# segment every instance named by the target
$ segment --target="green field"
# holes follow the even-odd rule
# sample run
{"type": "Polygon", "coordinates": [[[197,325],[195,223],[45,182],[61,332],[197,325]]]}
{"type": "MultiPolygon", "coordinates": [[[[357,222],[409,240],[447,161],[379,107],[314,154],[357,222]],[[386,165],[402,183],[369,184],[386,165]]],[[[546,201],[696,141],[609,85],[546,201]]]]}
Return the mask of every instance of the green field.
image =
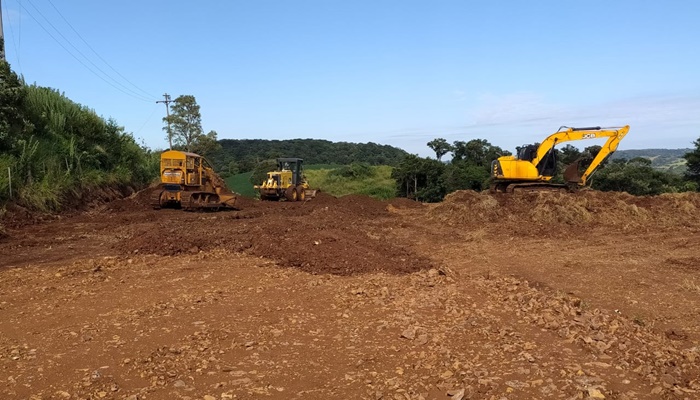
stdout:
{"type": "Polygon", "coordinates": [[[254,190],[253,185],[250,181],[250,179],[252,172],[243,173],[231,176],[225,179],[227,186],[233,191],[244,196],[249,197],[255,197],[256,194],[254,190]]]}
{"type": "MultiPolygon", "coordinates": [[[[336,196],[342,196],[350,194],[361,194],[382,199],[395,198],[395,182],[391,177],[392,166],[375,166],[369,167],[370,171],[367,176],[357,177],[349,177],[341,176],[331,171],[336,171],[344,166],[332,165],[310,165],[305,167],[305,173],[310,184],[311,188],[336,196]]],[[[232,176],[226,179],[227,186],[235,192],[248,197],[256,197],[250,178],[253,172],[247,172],[232,176]]]]}

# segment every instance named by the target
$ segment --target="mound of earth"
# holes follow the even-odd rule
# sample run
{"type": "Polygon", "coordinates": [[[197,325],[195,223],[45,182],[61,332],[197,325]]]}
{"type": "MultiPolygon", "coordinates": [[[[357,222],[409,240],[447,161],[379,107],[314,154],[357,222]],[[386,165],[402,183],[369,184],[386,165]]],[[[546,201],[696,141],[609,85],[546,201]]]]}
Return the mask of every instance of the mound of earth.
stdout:
{"type": "Polygon", "coordinates": [[[435,206],[428,214],[430,218],[450,225],[481,226],[491,223],[508,224],[515,227],[522,233],[541,233],[543,228],[556,228],[595,226],[625,229],[644,227],[650,225],[665,227],[697,225],[700,220],[700,194],[694,193],[671,194],[649,197],[637,197],[625,193],[611,192],[585,191],[574,193],[548,192],[529,192],[510,194],[492,194],[484,192],[458,191],[447,196],[443,202],[435,206]]]}
{"type": "Polygon", "coordinates": [[[396,217],[386,209],[393,205],[366,196],[354,195],[337,198],[323,193],[314,200],[302,203],[282,202],[266,202],[246,200],[240,211],[220,213],[175,213],[173,220],[162,220],[128,233],[128,238],[115,244],[116,249],[130,253],[173,255],[219,249],[245,252],[277,261],[280,265],[298,268],[308,272],[346,275],[378,271],[390,273],[409,273],[434,266],[426,258],[416,255],[409,246],[389,240],[390,227],[396,223],[396,217]]]}

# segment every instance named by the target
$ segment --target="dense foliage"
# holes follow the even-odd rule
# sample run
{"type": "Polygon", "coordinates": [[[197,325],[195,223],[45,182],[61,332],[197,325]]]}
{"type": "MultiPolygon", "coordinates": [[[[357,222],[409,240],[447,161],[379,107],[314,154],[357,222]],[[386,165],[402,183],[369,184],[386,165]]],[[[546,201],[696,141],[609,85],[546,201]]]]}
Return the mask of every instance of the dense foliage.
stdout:
{"type": "MultiPolygon", "coordinates": [[[[474,190],[483,190],[489,187],[491,161],[501,156],[511,154],[499,147],[491,145],[488,141],[481,139],[475,139],[467,142],[457,140],[449,147],[452,154],[452,159],[450,163],[444,163],[435,159],[423,158],[413,155],[408,156],[393,170],[392,177],[397,181],[397,195],[428,202],[439,201],[448,193],[457,190],[469,189],[474,190]]],[[[445,143],[444,139],[437,139],[428,143],[429,147],[434,148],[438,157],[444,155],[445,143]]]]}
{"type": "Polygon", "coordinates": [[[137,144],[133,137],[127,133],[113,120],[105,120],[90,109],[72,101],[54,89],[25,84],[10,68],[6,62],[0,60],[0,203],[14,200],[17,204],[33,209],[46,211],[59,209],[68,202],[104,185],[137,187],[148,183],[157,173],[158,157],[137,144]]]}
{"type": "Polygon", "coordinates": [[[657,195],[663,193],[695,190],[696,187],[683,180],[681,176],[661,170],[653,168],[649,159],[641,157],[630,160],[614,160],[607,166],[598,171],[592,179],[591,186],[595,189],[606,191],[623,191],[635,195],[657,195]]]}
{"type": "Polygon", "coordinates": [[[685,173],[685,178],[696,185],[696,188],[700,187],[700,138],[694,142],[695,148],[687,153],[686,153],[684,157],[687,163],[687,169],[685,173]]]}
{"type": "MultiPolygon", "coordinates": [[[[658,158],[672,159],[679,153],[675,151],[663,151],[657,155],[649,150],[629,150],[624,153],[629,155],[638,154],[645,154],[629,159],[608,157],[589,179],[592,188],[603,191],[623,191],[635,195],[655,195],[663,193],[689,191],[696,190],[696,186],[684,180],[682,176],[676,173],[672,169],[666,168],[659,164],[654,165],[654,160],[658,158]]],[[[560,171],[573,162],[580,159],[580,172],[584,171],[600,150],[601,146],[592,146],[585,148],[583,152],[579,152],[575,147],[568,145],[558,150],[560,171]]]]}
{"type": "Polygon", "coordinates": [[[305,165],[322,164],[347,165],[360,162],[372,165],[397,165],[408,153],[401,149],[392,146],[369,143],[332,142],[327,140],[307,139],[275,140],[245,139],[236,140],[229,139],[223,139],[218,142],[221,148],[206,155],[217,169],[225,174],[234,174],[253,170],[260,161],[284,157],[296,157],[304,159],[305,165]]]}

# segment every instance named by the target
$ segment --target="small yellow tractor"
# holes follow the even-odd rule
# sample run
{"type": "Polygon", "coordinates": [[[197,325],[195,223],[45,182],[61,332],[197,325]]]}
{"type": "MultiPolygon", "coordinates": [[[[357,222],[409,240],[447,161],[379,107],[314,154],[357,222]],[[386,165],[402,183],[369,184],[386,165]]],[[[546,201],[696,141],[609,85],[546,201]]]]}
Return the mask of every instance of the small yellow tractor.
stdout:
{"type": "Polygon", "coordinates": [[[254,188],[259,194],[261,200],[279,200],[284,198],[288,201],[302,201],[315,196],[316,190],[311,189],[303,173],[303,160],[299,158],[277,158],[277,170],[268,172],[266,178],[261,185],[255,185],[254,188]]]}
{"type": "Polygon", "coordinates": [[[186,210],[218,210],[222,208],[233,208],[237,196],[227,188],[222,178],[216,174],[208,161],[203,157],[197,154],[172,150],[162,152],[160,163],[160,183],[152,194],[152,204],[155,209],[159,209],[163,207],[171,207],[182,208],[186,210]]]}

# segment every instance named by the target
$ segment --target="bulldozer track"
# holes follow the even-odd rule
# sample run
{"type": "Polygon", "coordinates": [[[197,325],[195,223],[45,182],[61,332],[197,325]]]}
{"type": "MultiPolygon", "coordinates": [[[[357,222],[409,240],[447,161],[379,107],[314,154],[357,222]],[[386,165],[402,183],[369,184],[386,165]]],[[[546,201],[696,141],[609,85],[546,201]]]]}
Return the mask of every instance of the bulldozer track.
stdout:
{"type": "Polygon", "coordinates": [[[182,198],[183,208],[187,211],[201,211],[205,210],[210,211],[218,211],[225,205],[222,205],[220,196],[216,193],[212,192],[184,192],[182,198]]]}
{"type": "Polygon", "coordinates": [[[151,204],[154,210],[155,209],[159,209],[162,207],[161,200],[162,195],[163,191],[159,188],[159,189],[154,190],[152,194],[151,195],[151,204]]]}

